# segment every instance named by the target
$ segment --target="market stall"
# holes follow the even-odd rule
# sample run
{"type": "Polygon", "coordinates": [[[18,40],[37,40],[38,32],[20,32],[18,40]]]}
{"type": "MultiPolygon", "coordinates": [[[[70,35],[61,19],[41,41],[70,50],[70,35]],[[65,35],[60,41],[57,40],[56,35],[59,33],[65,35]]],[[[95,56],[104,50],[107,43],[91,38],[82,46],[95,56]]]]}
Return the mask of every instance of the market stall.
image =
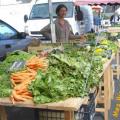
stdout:
{"type": "Polygon", "coordinates": [[[2,116],[6,116],[4,110],[4,106],[9,106],[24,107],[38,109],[39,115],[39,119],[45,118],[47,119],[54,118],[57,120],[72,120],[76,118],[76,120],[85,120],[90,118],[94,116],[95,111],[95,107],[98,102],[104,103],[104,109],[96,109],[96,111],[100,111],[105,112],[105,120],[107,120],[108,115],[108,111],[111,103],[111,99],[113,95],[112,91],[112,85],[111,62],[114,57],[117,50],[117,46],[112,41],[104,40],[99,43],[101,45],[95,45],[91,46],[87,44],[82,45],[78,43],[67,44],[49,45],[42,48],[43,44],[37,47],[32,47],[28,48],[30,53],[20,51],[16,51],[8,55],[6,59],[0,65],[1,85],[0,100],[1,110],[3,111],[2,116]],[[98,91],[99,84],[103,75],[104,77],[103,81],[104,89],[104,99],[102,100],[98,97],[101,97],[101,92],[98,91]],[[58,112],[63,114],[65,117],[58,117],[58,112]],[[49,111],[51,115],[54,109],[54,113],[55,112],[53,116],[47,116],[49,111]],[[41,117],[41,112],[47,112],[46,115],[41,117]]]}
{"type": "MultiPolygon", "coordinates": [[[[28,48],[28,52],[18,51],[14,51],[13,53],[9,53],[4,61],[0,63],[0,114],[1,120],[7,120],[7,115],[5,111],[5,107],[8,106],[31,108],[36,109],[38,116],[35,120],[45,120],[43,119],[52,120],[88,120],[94,118],[95,111],[100,112],[104,112],[105,120],[108,120],[108,112],[110,108],[111,104],[111,100],[113,96],[114,92],[113,79],[113,75],[111,67],[111,63],[113,59],[117,56],[118,61],[118,55],[117,53],[118,49],[117,45],[113,42],[105,39],[97,42],[95,36],[90,33],[87,37],[88,42],[84,43],[79,43],[79,42],[68,44],[59,43],[55,44],[47,44],[48,46],[41,45],[28,48]],[[103,103],[103,108],[97,108],[98,103],[103,103]],[[93,41],[89,41],[90,37],[93,41]]],[[[85,4],[90,4],[99,3],[103,2],[106,3],[109,1],[92,1],[92,2],[83,0],[82,2],[78,1],[75,3],[85,4]]],[[[51,14],[51,20],[52,18],[52,12],[51,14]]],[[[116,1],[111,1],[112,3],[116,1]]]]}
{"type": "MultiPolygon", "coordinates": [[[[118,0],[99,0],[101,1],[95,0],[76,0],[76,4],[83,5],[90,4],[88,5],[92,5],[96,4],[94,5],[102,4],[100,5],[105,4],[115,5],[114,6],[115,9],[116,4],[120,4],[120,1],[118,0]]],[[[104,105],[104,109],[99,109],[99,112],[104,112],[105,120],[108,120],[108,112],[107,108],[108,110],[107,105],[107,97],[106,99],[107,95],[107,88],[105,86],[109,85],[107,84],[109,83],[104,83],[103,87],[104,86],[104,97],[102,98],[102,102],[104,105]]],[[[118,52],[116,54],[116,59],[117,61],[116,66],[117,70],[116,68],[117,79],[119,79],[119,49],[118,52]]],[[[109,28],[108,27],[108,31],[106,31],[111,33],[112,30],[113,35],[116,31],[116,29],[112,28],[113,29],[109,28]]],[[[110,79],[110,75],[104,77],[108,78],[106,79],[110,79]]],[[[111,72],[106,72],[105,74],[108,75],[106,74],[111,74],[111,72]]],[[[113,38],[114,40],[114,37],[111,37],[111,40],[113,38]]],[[[119,30],[116,32],[118,33],[119,31],[119,30]]],[[[110,71],[110,68],[108,68],[109,70],[110,71]]],[[[119,29],[120,28],[116,28],[118,29],[119,29]]],[[[116,41],[116,38],[115,39],[116,41]]]]}
{"type": "MultiPolygon", "coordinates": [[[[88,102],[89,98],[87,97],[83,98],[72,98],[61,102],[45,104],[36,105],[31,101],[24,102],[12,104],[12,102],[8,99],[10,98],[6,98],[0,99],[0,103],[2,112],[1,115],[2,113],[1,118],[1,120],[7,120],[7,116],[4,109],[4,106],[13,106],[18,107],[35,108],[39,108],[42,112],[42,108],[44,111],[44,109],[49,111],[49,110],[51,111],[52,110],[56,111],[55,114],[53,111],[53,114],[57,115],[57,112],[58,110],[61,110],[64,114],[64,119],[67,120],[73,120],[74,118],[75,111],[79,111],[80,107],[83,105],[89,105],[89,100],[88,102]],[[2,119],[2,117],[3,117],[5,118],[2,119]]],[[[102,97],[98,95],[97,97],[97,101],[95,102],[99,103],[103,103],[103,102],[105,103],[105,107],[104,109],[96,108],[96,111],[99,112],[105,112],[106,117],[105,119],[107,120],[108,118],[108,111],[110,107],[111,103],[111,96],[112,98],[111,91],[112,87],[111,85],[112,81],[111,81],[112,76],[111,71],[111,61],[114,57],[113,55],[113,58],[104,65],[104,73],[103,71],[104,79],[104,86],[107,86],[104,92],[105,96],[104,94],[104,100],[98,97],[102,97]],[[111,79],[110,77],[111,75],[111,79]]],[[[63,120],[61,119],[56,117],[56,120],[63,120]]],[[[93,113],[89,113],[88,111],[88,115],[90,115],[93,113]]],[[[84,114],[84,112],[82,113],[82,112],[78,114],[84,114]]],[[[85,120],[85,119],[87,115],[86,115],[83,120],[85,120]]],[[[92,101],[93,103],[94,105],[94,100],[92,101]]],[[[49,119],[49,116],[45,116],[48,117],[49,119]]],[[[80,117],[79,120],[81,120],[80,117]]],[[[95,105],[94,108],[95,110],[95,105]]],[[[53,117],[52,115],[51,118],[53,117]]],[[[37,118],[40,119],[42,118],[37,118]]],[[[88,118],[89,120],[89,117],[88,118]]]]}
{"type": "MultiPolygon", "coordinates": [[[[100,84],[100,90],[101,88],[102,87],[104,87],[104,90],[100,91],[99,92],[96,99],[96,103],[98,104],[102,104],[105,106],[102,108],[96,108],[96,112],[104,112],[105,120],[108,120],[108,112],[110,108],[111,104],[111,99],[113,98],[114,92],[114,87],[113,76],[113,72],[111,66],[111,64],[112,60],[117,58],[118,60],[118,56],[116,56],[117,54],[117,50],[113,55],[112,53],[111,59],[105,62],[103,66],[104,66],[103,69],[103,70],[100,74],[101,78],[103,75],[103,82],[102,86],[100,84]]],[[[31,48],[29,49],[31,50],[36,49],[33,47],[31,48]]],[[[97,54],[99,54],[99,50],[100,51],[99,49],[97,54]]],[[[117,74],[119,75],[118,71],[117,74]]],[[[107,44],[105,43],[104,43],[102,44],[107,44]]]]}
{"type": "MultiPolygon", "coordinates": [[[[111,38],[112,39],[115,41],[116,39],[118,42],[118,46],[120,46],[119,41],[120,43],[119,39],[120,39],[119,35],[120,33],[120,28],[118,27],[108,27],[107,31],[109,34],[109,35],[111,38]]],[[[119,80],[119,72],[120,70],[119,71],[120,67],[119,56],[120,52],[119,49],[116,55],[117,56],[116,59],[117,57],[116,64],[116,72],[114,69],[114,75],[117,75],[117,79],[119,80]]]]}

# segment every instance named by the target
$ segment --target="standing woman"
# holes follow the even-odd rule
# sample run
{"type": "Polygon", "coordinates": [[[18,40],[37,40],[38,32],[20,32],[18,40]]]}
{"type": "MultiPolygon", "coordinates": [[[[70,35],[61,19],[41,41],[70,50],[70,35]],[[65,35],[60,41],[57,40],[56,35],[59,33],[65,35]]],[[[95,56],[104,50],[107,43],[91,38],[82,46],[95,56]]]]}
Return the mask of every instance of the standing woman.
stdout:
{"type": "MultiPolygon", "coordinates": [[[[67,9],[68,10],[66,6],[64,4],[60,4],[56,9],[57,18],[56,19],[54,22],[55,26],[56,40],[58,42],[69,42],[70,39],[78,39],[83,38],[81,35],[81,37],[78,35],[74,35],[72,30],[71,26],[68,21],[64,19],[67,13],[67,9]]],[[[46,26],[39,32],[42,34],[46,37],[50,39],[51,39],[51,33],[50,24],[46,26]]]]}

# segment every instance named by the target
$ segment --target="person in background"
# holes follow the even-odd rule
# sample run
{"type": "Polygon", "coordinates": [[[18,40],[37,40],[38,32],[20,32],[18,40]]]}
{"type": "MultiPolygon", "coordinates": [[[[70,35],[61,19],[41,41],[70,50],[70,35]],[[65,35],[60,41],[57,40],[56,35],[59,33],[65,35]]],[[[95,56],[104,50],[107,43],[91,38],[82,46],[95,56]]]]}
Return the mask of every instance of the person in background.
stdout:
{"type": "MultiPolygon", "coordinates": [[[[55,25],[56,41],[59,42],[69,42],[70,39],[81,39],[81,41],[84,40],[84,36],[76,35],[74,35],[72,30],[71,26],[68,21],[64,19],[67,13],[67,9],[68,10],[66,6],[63,4],[61,4],[57,6],[56,11],[57,17],[55,21],[54,20],[55,25]]],[[[50,24],[49,24],[46,26],[41,30],[40,31],[41,35],[42,34],[49,39],[51,39],[51,33],[50,24]]]]}
{"type": "Polygon", "coordinates": [[[99,32],[99,31],[101,24],[101,19],[99,14],[95,14],[94,17],[94,28],[95,32],[99,32]]]}

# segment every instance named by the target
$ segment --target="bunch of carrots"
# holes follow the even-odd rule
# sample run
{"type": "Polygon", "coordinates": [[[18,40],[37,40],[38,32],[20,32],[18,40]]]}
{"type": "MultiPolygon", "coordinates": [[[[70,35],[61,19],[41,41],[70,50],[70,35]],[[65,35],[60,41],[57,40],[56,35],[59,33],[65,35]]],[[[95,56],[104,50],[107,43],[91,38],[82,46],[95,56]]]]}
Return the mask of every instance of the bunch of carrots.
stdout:
{"type": "Polygon", "coordinates": [[[16,102],[25,101],[29,99],[32,99],[32,95],[28,90],[28,85],[32,82],[30,81],[34,80],[37,73],[36,71],[30,69],[26,69],[26,70],[14,73],[11,74],[11,81],[13,85],[14,89],[13,87],[11,98],[11,99],[13,103],[16,102]]]}
{"type": "Polygon", "coordinates": [[[45,57],[42,57],[40,58],[36,56],[34,56],[30,58],[26,63],[26,65],[27,67],[36,71],[39,69],[43,70],[41,71],[46,71],[48,67],[48,62],[45,57]]]}
{"type": "Polygon", "coordinates": [[[26,62],[26,70],[21,71],[14,73],[11,74],[11,81],[13,86],[12,95],[11,93],[11,98],[13,105],[16,102],[24,102],[28,100],[31,100],[32,99],[32,95],[29,91],[28,89],[28,85],[30,84],[33,79],[34,81],[37,74],[37,70],[41,69],[41,70],[45,71],[47,69],[48,65],[48,63],[46,59],[44,58],[40,58],[36,56],[35,56],[31,58],[26,62]]]}

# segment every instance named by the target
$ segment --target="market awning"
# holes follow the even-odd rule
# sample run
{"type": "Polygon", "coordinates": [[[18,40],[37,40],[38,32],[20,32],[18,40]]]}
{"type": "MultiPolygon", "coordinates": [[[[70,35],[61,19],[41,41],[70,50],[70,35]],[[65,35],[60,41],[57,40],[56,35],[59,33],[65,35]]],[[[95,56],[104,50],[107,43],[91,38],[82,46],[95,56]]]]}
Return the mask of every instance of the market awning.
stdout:
{"type": "Polygon", "coordinates": [[[120,0],[76,0],[75,3],[75,4],[80,5],[94,4],[106,4],[111,3],[111,4],[115,3],[119,3],[120,5],[120,0]]]}

